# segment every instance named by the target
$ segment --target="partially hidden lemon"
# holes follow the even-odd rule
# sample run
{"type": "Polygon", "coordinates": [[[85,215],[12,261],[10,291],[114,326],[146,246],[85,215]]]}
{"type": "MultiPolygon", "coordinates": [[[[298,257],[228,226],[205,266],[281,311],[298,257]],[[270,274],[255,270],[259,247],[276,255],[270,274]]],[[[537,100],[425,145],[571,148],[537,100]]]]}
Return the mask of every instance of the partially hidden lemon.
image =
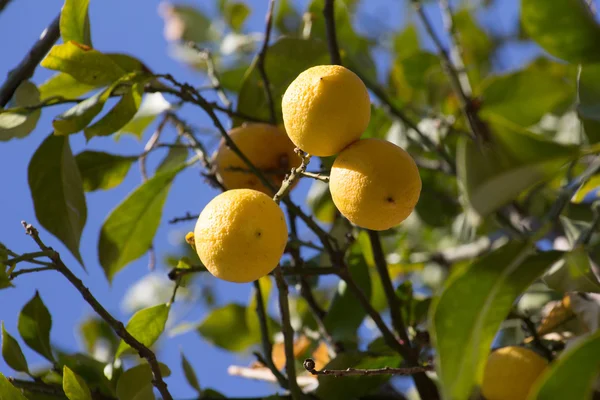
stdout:
{"type": "MultiPolygon", "coordinates": [[[[252,163],[256,167],[263,171],[264,175],[271,180],[275,189],[279,188],[286,175],[291,168],[299,166],[302,161],[294,151],[295,147],[286,134],[281,128],[272,125],[261,123],[252,123],[240,126],[229,131],[229,135],[236,145],[252,163]]],[[[240,157],[222,141],[217,151],[213,157],[217,172],[222,179],[223,183],[227,189],[234,189],[245,188],[257,190],[267,194],[272,194],[271,190],[263,184],[257,176],[248,171],[248,167],[240,157]]]]}
{"type": "Polygon", "coordinates": [[[201,261],[212,275],[223,280],[240,283],[253,281],[271,272],[277,265],[284,252],[288,235],[283,211],[270,197],[259,191],[248,189],[236,189],[224,192],[210,201],[200,214],[195,227],[194,234],[196,250],[201,261]]]}
{"type": "Polygon", "coordinates": [[[364,228],[381,231],[394,227],[406,219],[412,212],[418,201],[422,185],[418,169],[414,160],[406,151],[390,142],[378,139],[363,139],[355,142],[342,151],[336,159],[331,169],[329,185],[334,204],[343,215],[354,224],[364,228]]]}
{"type": "Polygon", "coordinates": [[[547,361],[535,352],[526,348],[518,346],[507,346],[492,352],[489,356],[485,367],[482,386],[482,393],[487,400],[526,400],[531,389],[537,379],[545,370],[547,366],[547,361]]]}
{"type": "Polygon", "coordinates": [[[282,104],[283,119],[286,131],[290,138],[299,148],[308,153],[317,156],[330,156],[338,153],[345,147],[359,138],[368,126],[371,111],[368,91],[361,79],[351,71],[341,66],[333,65],[323,65],[310,68],[300,74],[288,87],[283,97],[282,104]]]}

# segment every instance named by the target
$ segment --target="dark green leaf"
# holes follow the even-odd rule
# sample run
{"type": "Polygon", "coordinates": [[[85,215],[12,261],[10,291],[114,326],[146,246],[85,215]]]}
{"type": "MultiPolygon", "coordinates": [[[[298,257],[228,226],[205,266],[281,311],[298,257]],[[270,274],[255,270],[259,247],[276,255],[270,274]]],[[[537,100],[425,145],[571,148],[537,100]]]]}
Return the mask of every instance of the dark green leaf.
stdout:
{"type": "MultiPolygon", "coordinates": [[[[134,314],[127,324],[126,328],[129,333],[141,343],[147,347],[152,346],[160,336],[164,330],[169,313],[170,306],[166,304],[159,304],[159,305],[147,308],[139,311],[134,314]]],[[[120,343],[114,358],[117,358],[125,351],[131,347],[122,340],[120,343]]]]}
{"type": "Polygon", "coordinates": [[[600,370],[599,358],[600,360],[600,331],[580,339],[563,353],[552,363],[550,367],[537,381],[528,398],[532,400],[577,399],[592,399],[592,392],[600,370]]]}
{"type": "Polygon", "coordinates": [[[104,223],[101,230],[98,245],[99,260],[109,281],[123,268],[130,262],[139,258],[149,249],[161,219],[162,209],[174,177],[184,168],[180,167],[156,175],[138,187],[121,203],[113,210],[104,223]]]}
{"type": "Polygon", "coordinates": [[[239,304],[232,303],[220,308],[214,309],[198,327],[198,332],[208,341],[221,348],[234,352],[244,351],[250,346],[256,343],[259,338],[252,334],[246,320],[246,307],[239,304]]]}
{"type": "MultiPolygon", "coordinates": [[[[361,325],[366,313],[354,293],[348,289],[344,281],[340,281],[338,285],[337,290],[324,321],[325,326],[334,339],[339,340],[347,340],[352,341],[356,340],[357,329],[361,325]]],[[[360,251],[359,245],[355,244],[348,260],[349,271],[354,280],[363,292],[368,300],[371,296],[371,283],[369,271],[367,263],[360,251]]]]}
{"type": "Polygon", "coordinates": [[[37,219],[42,226],[63,242],[83,266],[83,264],[79,251],[80,238],[87,219],[87,209],[80,175],[71,150],[68,137],[58,136],[50,134],[43,142],[31,158],[28,169],[28,177],[37,219]]]}
{"type": "Polygon", "coordinates": [[[298,33],[301,26],[302,20],[301,16],[297,10],[294,7],[291,0],[281,0],[277,3],[274,18],[274,25],[280,33],[293,35],[298,33]]]}
{"type": "MultiPolygon", "coordinates": [[[[153,388],[152,384],[153,376],[150,367],[147,363],[145,363],[129,369],[123,373],[118,382],[116,392],[119,400],[149,400],[154,399],[153,388]]],[[[170,369],[165,365],[159,362],[159,367],[163,376],[164,377],[168,377],[171,373],[170,369]]]]}
{"type": "Polygon", "coordinates": [[[34,297],[24,306],[19,315],[18,322],[18,330],[25,343],[32,349],[53,363],[54,359],[50,344],[50,332],[52,324],[51,316],[48,310],[44,304],[37,290],[34,297]]]}
{"type": "Polygon", "coordinates": [[[402,31],[393,36],[394,51],[399,58],[405,58],[412,55],[420,50],[420,44],[418,32],[417,28],[414,24],[410,24],[402,31]]]}
{"type": "Polygon", "coordinates": [[[83,44],[88,46],[92,46],[91,40],[89,16],[88,13],[89,0],[66,0],[61,12],[60,21],[60,31],[63,42],[68,43],[66,42],[72,41],[83,44]]]}
{"type": "Polygon", "coordinates": [[[533,247],[529,242],[523,243],[514,241],[466,266],[467,267],[455,269],[444,285],[442,292],[432,303],[430,311],[430,332],[437,351],[435,364],[439,375],[444,397],[455,399],[468,398],[474,385],[481,382],[484,364],[493,340],[502,322],[508,314],[516,298],[545,270],[562,255],[558,252],[550,252],[533,254],[533,247]]]}
{"type": "MultiPolygon", "coordinates": [[[[281,120],[281,103],[283,95],[289,85],[301,72],[315,65],[327,64],[329,60],[329,54],[325,43],[315,40],[306,40],[290,38],[282,38],[269,47],[265,60],[265,70],[268,75],[278,120],[281,120]]],[[[238,102],[238,111],[261,119],[268,120],[270,116],[269,109],[262,80],[255,63],[247,74],[241,87],[238,102]]]]}
{"type": "MultiPolygon", "coordinates": [[[[374,391],[390,379],[390,376],[357,376],[345,377],[342,379],[331,376],[319,376],[319,385],[315,394],[321,399],[334,400],[343,400],[359,398],[368,394],[374,391]]],[[[348,368],[367,369],[372,369],[388,367],[396,368],[400,366],[401,358],[398,356],[383,356],[375,357],[366,353],[341,353],[326,365],[324,369],[344,369],[348,368]]]]}
{"type": "Polygon", "coordinates": [[[225,6],[224,13],[224,17],[226,21],[231,27],[235,32],[240,32],[242,28],[244,23],[251,12],[251,9],[247,5],[242,2],[227,2],[225,6]]]}
{"type": "MultiPolygon", "coordinates": [[[[66,366],[83,379],[89,387],[92,387],[96,390],[107,396],[114,396],[114,383],[108,379],[104,372],[106,366],[106,362],[101,362],[91,357],[81,353],[67,354],[58,351],[58,365],[66,366]]],[[[62,375],[56,374],[58,376],[44,378],[44,380],[53,383],[62,384],[62,375]]],[[[113,371],[113,376],[119,373],[120,368],[115,367],[113,371]]]]}
{"type": "Polygon", "coordinates": [[[458,196],[458,189],[456,183],[456,179],[440,171],[420,169],[420,174],[422,182],[422,190],[416,207],[416,211],[422,221],[431,226],[438,227],[444,227],[451,226],[455,218],[462,210],[461,206],[457,200],[458,196]]]}
{"type": "Polygon", "coordinates": [[[103,152],[89,150],[78,154],[75,158],[76,164],[82,178],[83,188],[86,192],[111,189],[119,185],[125,178],[133,162],[137,160],[137,156],[125,156],[115,155],[103,152]]]}
{"type": "Polygon", "coordinates": [[[481,152],[479,148],[472,140],[465,137],[460,138],[457,151],[457,173],[461,189],[475,211],[484,217],[514,199],[522,192],[536,184],[553,178],[566,163],[578,155],[578,148],[574,146],[567,146],[546,140],[541,136],[530,133],[512,125],[506,121],[494,118],[493,133],[493,145],[486,145],[481,152]]]}
{"type": "Polygon", "coordinates": [[[577,112],[583,124],[585,133],[591,144],[600,142],[600,65],[586,65],[581,67],[578,85],[578,99],[577,112]]]}
{"type": "Polygon", "coordinates": [[[96,87],[110,85],[126,74],[124,70],[108,56],[86,46],[71,41],[66,43],[54,46],[40,65],[46,68],[66,73],[70,75],[78,81],[82,83],[96,87]]]}
{"type": "Polygon", "coordinates": [[[2,333],[2,355],[7,365],[16,371],[28,373],[29,371],[27,362],[25,357],[22,352],[21,348],[17,341],[6,331],[4,326],[4,322],[1,323],[2,333]]]}
{"type": "Polygon", "coordinates": [[[0,398],[3,400],[28,400],[18,389],[14,387],[2,373],[0,373],[0,398]]]}
{"type": "Polygon", "coordinates": [[[182,368],[184,372],[184,375],[189,385],[201,396],[202,392],[195,372],[193,368],[185,356],[183,352],[181,352],[181,362],[182,368]]]}
{"type": "Polygon", "coordinates": [[[102,342],[110,346],[110,352],[113,353],[116,349],[119,343],[119,341],[109,324],[99,317],[91,317],[80,324],[79,331],[80,335],[84,342],[85,348],[89,354],[93,354],[96,348],[96,345],[102,342]]]}
{"type": "Polygon", "coordinates": [[[549,53],[554,56],[573,63],[592,63],[600,61],[600,28],[585,0],[556,0],[549,2],[542,0],[521,0],[521,17],[523,26],[530,37],[549,53]]]}
{"type": "Polygon", "coordinates": [[[564,259],[559,261],[555,264],[544,274],[543,279],[546,284],[552,289],[561,292],[575,292],[573,291],[600,293],[600,283],[592,270],[591,260],[586,250],[579,246],[564,254],[564,259]]]}
{"type": "Polygon", "coordinates": [[[70,400],[92,400],[91,393],[84,380],[65,365],[63,368],[63,390],[66,396],[70,400]]]}
{"type": "Polygon", "coordinates": [[[59,73],[54,75],[42,84],[39,86],[41,100],[46,100],[52,97],[58,97],[71,98],[75,99],[91,91],[98,86],[94,85],[89,85],[79,82],[72,76],[66,73],[59,73]]]}
{"type": "MultiPolygon", "coordinates": [[[[0,113],[0,141],[6,141],[15,138],[22,138],[28,135],[36,126],[42,111],[39,109],[31,111],[17,111],[11,112],[10,109],[0,113]]],[[[31,81],[24,81],[18,86],[8,107],[27,107],[36,105],[40,103],[40,92],[36,86],[31,81]]]]}

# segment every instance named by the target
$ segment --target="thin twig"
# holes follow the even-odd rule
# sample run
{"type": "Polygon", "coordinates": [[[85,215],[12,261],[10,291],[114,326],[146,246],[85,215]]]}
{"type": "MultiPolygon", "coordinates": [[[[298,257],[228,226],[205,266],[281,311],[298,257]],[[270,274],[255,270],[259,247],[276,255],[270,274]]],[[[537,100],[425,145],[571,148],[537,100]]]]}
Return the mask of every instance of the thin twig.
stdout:
{"type": "Polygon", "coordinates": [[[270,0],[266,16],[266,22],[264,40],[260,51],[257,57],[257,67],[262,79],[265,93],[270,114],[270,123],[275,124],[277,120],[276,117],[275,106],[268,76],[267,75],[265,67],[265,62],[272,29],[272,23],[274,7],[274,0],[270,0]]]}
{"type": "Polygon", "coordinates": [[[278,204],[284,196],[286,196],[289,191],[297,180],[305,173],[307,167],[310,162],[311,156],[298,148],[296,148],[295,151],[301,159],[301,165],[295,168],[293,168],[289,174],[282,183],[281,187],[274,196],[273,199],[278,204]]]}
{"type": "Polygon", "coordinates": [[[187,45],[191,48],[198,52],[198,53],[206,63],[207,67],[207,74],[212,84],[212,89],[216,91],[220,99],[223,103],[225,107],[231,110],[232,104],[223,89],[219,76],[218,72],[217,72],[212,54],[210,51],[211,50],[199,48],[195,42],[188,42],[187,45]]]}
{"type": "Polygon", "coordinates": [[[527,330],[532,337],[534,345],[542,352],[548,361],[553,361],[554,358],[551,350],[546,346],[544,344],[541,339],[533,322],[529,316],[525,315],[520,315],[519,313],[519,317],[524,324],[527,330]]]}
{"type": "MultiPolygon", "coordinates": [[[[249,379],[268,382],[276,383],[277,379],[268,368],[244,367],[242,366],[230,365],[227,370],[228,374],[232,376],[237,376],[249,379]]],[[[308,386],[315,384],[315,378],[311,376],[297,376],[297,385],[308,386]]],[[[294,396],[283,396],[282,399],[294,399],[294,396]]],[[[201,400],[205,400],[205,398],[201,396],[201,400]]],[[[266,398],[262,397],[259,399],[263,400],[266,398]]]]}
{"type": "Polygon", "coordinates": [[[12,258],[5,261],[4,263],[8,265],[14,265],[18,263],[19,262],[24,262],[31,261],[37,258],[49,256],[52,252],[40,251],[38,252],[26,253],[19,256],[16,256],[12,258]]]}
{"type": "Polygon", "coordinates": [[[439,0],[440,7],[442,12],[442,20],[451,45],[450,54],[451,60],[454,65],[460,85],[466,96],[468,99],[472,94],[472,89],[463,59],[462,49],[460,43],[459,36],[455,26],[453,14],[451,6],[448,0],[439,0]]]}
{"type": "Polygon", "coordinates": [[[60,13],[45,30],[42,34],[40,38],[33,46],[28,53],[15,69],[10,72],[8,78],[0,88],[0,108],[4,108],[12,97],[15,91],[22,82],[32,77],[37,66],[46,55],[60,36],[60,31],[59,27],[60,21],[60,13]]]}
{"type": "Polygon", "coordinates": [[[318,173],[314,173],[306,171],[301,171],[300,174],[302,176],[310,178],[317,180],[319,180],[323,182],[328,183],[330,179],[329,176],[325,176],[318,173]]]}
{"type": "Polygon", "coordinates": [[[168,223],[171,224],[175,224],[181,222],[185,222],[198,219],[199,215],[186,212],[185,216],[179,217],[175,217],[169,220],[168,223]]]}
{"type": "Polygon", "coordinates": [[[337,65],[342,65],[342,62],[339,48],[337,38],[335,19],[335,6],[334,4],[335,0],[325,0],[323,11],[325,21],[326,29],[327,41],[330,57],[331,63],[337,65]]]}
{"type": "Polygon", "coordinates": [[[0,0],[0,11],[1,13],[12,0],[0,0]]]}
{"type": "Polygon", "coordinates": [[[27,233],[37,244],[42,251],[54,251],[50,258],[53,263],[55,269],[65,276],[100,317],[106,321],[120,338],[132,348],[137,351],[139,355],[147,361],[151,369],[153,377],[152,383],[160,393],[164,400],[173,400],[163,379],[161,371],[154,352],[140,342],[128,332],[123,323],[112,316],[95,298],[81,280],[74,275],[61,259],[59,253],[46,246],[40,238],[37,229],[24,221],[22,223],[27,233]]]}
{"type": "Polygon", "coordinates": [[[25,274],[52,270],[56,269],[51,265],[47,265],[49,266],[42,267],[30,268],[26,269],[22,269],[12,272],[9,276],[9,280],[13,280],[19,276],[25,274]]]}
{"type": "Polygon", "coordinates": [[[337,377],[352,376],[392,375],[407,376],[436,370],[433,365],[422,366],[403,368],[397,368],[387,367],[375,369],[362,369],[348,368],[344,370],[337,370],[329,369],[315,370],[315,361],[309,358],[305,360],[303,364],[305,369],[313,375],[329,375],[337,377]]]}

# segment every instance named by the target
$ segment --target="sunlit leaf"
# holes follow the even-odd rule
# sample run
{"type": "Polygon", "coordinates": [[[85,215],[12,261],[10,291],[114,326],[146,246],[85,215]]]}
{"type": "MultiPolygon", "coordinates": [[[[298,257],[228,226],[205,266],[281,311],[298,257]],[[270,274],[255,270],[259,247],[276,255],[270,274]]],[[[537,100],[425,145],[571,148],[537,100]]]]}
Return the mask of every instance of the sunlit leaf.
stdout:
{"type": "Polygon", "coordinates": [[[88,46],[92,46],[91,40],[90,25],[88,12],[89,0],[66,0],[61,12],[60,21],[60,31],[63,42],[74,41],[88,46]]]}
{"type": "Polygon", "coordinates": [[[18,342],[6,331],[4,326],[4,322],[1,323],[2,335],[2,354],[3,358],[7,365],[16,371],[28,373],[29,371],[27,362],[25,357],[18,342]]]}
{"type": "MultiPolygon", "coordinates": [[[[153,378],[152,372],[150,367],[147,363],[143,363],[124,372],[119,379],[117,384],[116,393],[119,400],[149,400],[154,399],[153,386],[152,384],[153,378]]],[[[164,364],[158,362],[161,373],[164,377],[168,377],[171,373],[170,369],[164,364]]]]}
{"type": "Polygon", "coordinates": [[[50,361],[54,361],[54,357],[50,345],[50,332],[52,325],[52,319],[50,314],[43,302],[37,290],[34,297],[24,306],[19,315],[18,322],[18,330],[25,343],[32,349],[50,361]]]}
{"type": "MultiPolygon", "coordinates": [[[[166,304],[162,304],[141,310],[135,313],[126,325],[127,330],[134,338],[147,347],[149,347],[153,345],[165,329],[165,325],[168,317],[170,307],[166,304]]],[[[114,358],[118,358],[122,353],[131,347],[122,340],[120,343],[114,358]]]]}
{"type": "Polygon", "coordinates": [[[0,395],[3,400],[28,400],[18,389],[14,387],[2,373],[0,373],[0,395]]]}
{"type": "MultiPolygon", "coordinates": [[[[37,109],[30,111],[23,111],[13,112],[9,111],[0,113],[0,141],[6,141],[15,138],[22,138],[30,134],[36,126],[42,111],[37,109]]],[[[40,103],[40,92],[36,86],[31,81],[23,81],[17,88],[8,106],[9,108],[18,107],[27,107],[36,105],[40,103]]]]}
{"type": "Polygon", "coordinates": [[[98,86],[94,85],[89,85],[79,82],[72,76],[66,73],[61,72],[54,75],[39,86],[41,100],[46,100],[52,97],[61,97],[69,99],[75,99],[91,91],[98,86]]]}
{"type": "Polygon", "coordinates": [[[92,397],[89,388],[84,380],[65,365],[63,368],[63,389],[67,398],[70,400],[92,400],[92,397]]]}
{"type": "Polygon", "coordinates": [[[592,270],[592,266],[590,258],[587,252],[584,248],[577,246],[572,250],[565,253],[564,259],[559,261],[550,268],[543,276],[543,280],[550,288],[559,292],[583,292],[600,293],[600,283],[592,270]]]}
{"type": "Polygon", "coordinates": [[[213,310],[198,327],[198,332],[208,341],[217,346],[230,351],[237,352],[245,350],[250,346],[258,342],[259,338],[251,332],[246,319],[246,307],[239,304],[232,303],[213,310]]]}

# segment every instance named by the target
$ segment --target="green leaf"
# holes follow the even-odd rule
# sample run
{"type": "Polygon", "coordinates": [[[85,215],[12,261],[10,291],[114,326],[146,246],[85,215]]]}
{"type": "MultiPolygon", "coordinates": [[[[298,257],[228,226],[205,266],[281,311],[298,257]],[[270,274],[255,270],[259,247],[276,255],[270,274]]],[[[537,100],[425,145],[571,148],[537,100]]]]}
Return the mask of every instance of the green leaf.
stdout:
{"type": "MultiPolygon", "coordinates": [[[[586,183],[580,187],[574,196],[571,200],[574,203],[579,203],[583,202],[586,197],[593,192],[597,190],[600,185],[600,175],[596,175],[589,179],[586,183]]],[[[598,196],[596,193],[595,197],[597,198],[598,196]]]]}
{"type": "Polygon", "coordinates": [[[2,373],[0,373],[0,398],[3,400],[28,400],[18,389],[14,387],[2,373]]]}
{"type": "Polygon", "coordinates": [[[552,266],[543,276],[544,281],[550,288],[559,292],[574,292],[572,291],[585,292],[600,293],[600,283],[592,270],[591,260],[586,250],[582,246],[578,246],[569,252],[565,253],[564,258],[552,266]]]}
{"type": "Polygon", "coordinates": [[[181,166],[156,175],[136,188],[129,196],[114,209],[105,221],[101,229],[98,245],[99,261],[109,281],[113,279],[114,275],[122,269],[129,263],[139,258],[149,249],[161,219],[162,209],[174,177],[185,167],[181,166]]]}
{"type": "Polygon", "coordinates": [[[124,70],[127,72],[141,72],[148,73],[149,70],[139,59],[128,54],[118,53],[105,53],[110,58],[116,63],[124,70]]]}
{"type": "MultiPolygon", "coordinates": [[[[30,111],[11,111],[9,109],[0,113],[0,141],[6,141],[15,138],[22,138],[30,134],[36,126],[41,114],[41,109],[30,111]]],[[[23,81],[17,88],[9,105],[11,107],[28,107],[40,104],[40,92],[34,83],[27,81],[23,81]]]]}
{"type": "Polygon", "coordinates": [[[473,85],[477,84],[489,72],[491,55],[494,50],[494,43],[487,33],[478,23],[474,15],[470,12],[469,7],[464,7],[453,14],[453,21],[458,36],[460,40],[461,55],[466,66],[467,73],[470,81],[473,85]]]}
{"type": "Polygon", "coordinates": [[[90,150],[79,153],[75,158],[76,163],[82,179],[83,189],[87,192],[99,190],[107,190],[115,187],[122,183],[128,172],[133,162],[137,160],[137,156],[125,156],[115,155],[103,152],[90,150]]]}
{"type": "Polygon", "coordinates": [[[40,94],[40,98],[42,101],[52,97],[77,98],[91,91],[97,87],[96,85],[89,85],[79,82],[72,76],[63,72],[54,75],[42,84],[39,86],[40,94]]]}
{"type": "Polygon", "coordinates": [[[84,129],[85,136],[88,141],[95,136],[106,136],[116,132],[125,126],[134,116],[137,112],[140,106],[144,88],[141,83],[136,83],[132,88],[127,91],[110,111],[99,120],[92,125],[84,129]]]}
{"type": "Polygon", "coordinates": [[[404,58],[417,53],[420,49],[420,44],[418,31],[414,23],[406,26],[404,30],[394,35],[393,40],[393,47],[394,51],[399,58],[404,58]]]}
{"type": "MultiPolygon", "coordinates": [[[[169,312],[170,306],[166,304],[159,304],[159,305],[140,310],[134,314],[127,324],[126,329],[134,338],[147,347],[152,346],[164,331],[169,312]]],[[[131,347],[121,339],[121,341],[114,357],[117,358],[131,347]]]]}
{"type": "Polygon", "coordinates": [[[89,0],[66,0],[61,12],[60,21],[60,31],[63,42],[68,43],[66,42],[72,41],[83,44],[88,46],[92,46],[91,40],[90,25],[88,12],[89,0]]]}
{"type": "Polygon", "coordinates": [[[185,356],[183,352],[181,352],[181,362],[182,368],[184,372],[184,375],[189,385],[200,395],[202,395],[202,391],[199,384],[198,379],[195,372],[193,368],[185,356]]]}
{"type": "Polygon", "coordinates": [[[298,33],[302,23],[302,19],[300,13],[295,9],[291,0],[281,0],[277,3],[274,18],[274,25],[280,33],[293,35],[298,33]]]}
{"type": "Polygon", "coordinates": [[[231,303],[220,308],[214,309],[197,328],[199,333],[209,342],[226,350],[234,352],[241,352],[257,342],[257,337],[251,332],[246,319],[246,307],[239,304],[231,303]]]}
{"type": "Polygon", "coordinates": [[[70,41],[66,43],[53,46],[48,55],[42,61],[40,65],[45,68],[62,72],[69,74],[79,82],[96,87],[111,85],[127,73],[122,68],[108,56],[87,46],[70,41]]]}
{"type": "MultiPolygon", "coordinates": [[[[354,293],[349,289],[344,281],[340,281],[335,295],[323,322],[328,331],[335,340],[342,340],[355,341],[358,327],[361,325],[366,315],[364,309],[354,293]]],[[[371,281],[367,262],[360,252],[360,248],[358,244],[354,244],[348,260],[348,265],[349,271],[354,280],[363,292],[367,299],[371,299],[371,281]]]]}
{"type": "Polygon", "coordinates": [[[581,67],[578,82],[578,98],[577,111],[584,128],[584,131],[590,143],[592,144],[600,142],[600,65],[585,65],[581,67]]]}
{"type": "MultiPolygon", "coordinates": [[[[166,156],[161,162],[156,169],[156,174],[163,173],[175,168],[178,168],[187,160],[189,152],[187,147],[171,147],[166,156]]],[[[179,144],[179,142],[176,143],[179,144]]]]}
{"type": "Polygon", "coordinates": [[[529,242],[522,243],[513,241],[463,268],[456,268],[445,283],[442,292],[433,300],[430,311],[430,332],[437,351],[435,363],[445,398],[458,399],[468,398],[474,385],[481,382],[484,364],[493,340],[502,322],[508,314],[516,298],[545,270],[561,256],[561,252],[549,252],[533,254],[533,246],[529,242]]]}
{"type": "Polygon", "coordinates": [[[70,400],[92,400],[91,393],[84,380],[65,365],[63,368],[63,390],[66,396],[70,400]]]}
{"type": "MultiPolygon", "coordinates": [[[[369,394],[375,391],[391,378],[391,376],[349,376],[342,379],[331,376],[325,376],[323,375],[318,377],[319,385],[316,391],[316,395],[321,399],[334,400],[340,400],[355,399],[369,394]]],[[[398,355],[388,356],[373,356],[367,353],[349,353],[345,352],[340,354],[325,366],[326,369],[345,369],[349,368],[366,369],[374,369],[388,367],[396,368],[400,366],[401,359],[398,355]]]]}
{"type": "Polygon", "coordinates": [[[227,2],[225,6],[224,12],[224,16],[225,20],[231,27],[235,32],[240,32],[247,17],[251,14],[251,10],[245,3],[241,2],[227,2]]]}
{"type": "Polygon", "coordinates": [[[572,98],[574,94],[570,85],[564,80],[556,79],[550,71],[537,68],[527,68],[527,69],[501,76],[490,78],[482,91],[483,106],[479,114],[484,118],[490,114],[498,115],[524,127],[530,126],[539,121],[545,114],[549,113],[568,98],[572,98]]]}
{"type": "MultiPolygon", "coordinates": [[[[153,387],[152,384],[153,376],[150,366],[146,363],[145,363],[129,369],[122,374],[117,384],[116,392],[118,400],[147,400],[154,399],[153,387]]],[[[159,367],[163,377],[167,377],[172,373],[166,365],[159,362],[159,367]]]]}
{"type": "Polygon", "coordinates": [[[542,0],[521,0],[521,18],[524,29],[534,41],[552,55],[572,63],[592,63],[600,61],[600,28],[585,0],[556,0],[549,2],[542,0]]]}
{"type": "Polygon", "coordinates": [[[25,343],[32,349],[53,363],[54,359],[50,344],[50,332],[52,324],[51,316],[48,310],[44,304],[37,290],[34,297],[24,306],[19,315],[18,322],[18,330],[25,343]]]}
{"type": "MultiPolygon", "coordinates": [[[[283,95],[291,82],[303,71],[313,66],[329,63],[329,54],[325,43],[315,40],[307,40],[283,37],[269,47],[265,59],[265,70],[269,78],[277,119],[281,122],[281,103],[283,95]]],[[[262,80],[255,61],[252,68],[248,71],[241,88],[239,94],[237,111],[257,118],[267,120],[271,118],[262,80]]],[[[241,120],[236,122],[237,125],[242,124],[241,120]]]]}
{"type": "Polygon", "coordinates": [[[471,140],[464,136],[459,139],[457,151],[457,175],[460,183],[459,187],[475,211],[482,216],[486,216],[517,197],[520,193],[536,184],[553,178],[568,161],[577,156],[579,149],[575,146],[567,146],[546,140],[540,136],[530,133],[512,125],[506,121],[494,117],[494,124],[491,124],[493,137],[492,143],[484,146],[482,150],[471,140]]]}
{"type": "Polygon", "coordinates": [[[28,373],[29,371],[27,362],[25,357],[18,342],[6,331],[4,326],[4,322],[1,323],[2,333],[2,355],[7,365],[16,371],[28,373]]]}
{"type": "Polygon", "coordinates": [[[598,361],[600,357],[600,330],[595,333],[580,339],[563,353],[551,364],[549,369],[537,380],[529,395],[528,399],[533,400],[574,399],[591,399],[594,385],[597,379],[600,368],[598,361]]]}
{"type": "Polygon", "coordinates": [[[56,135],[67,135],[79,132],[89,125],[92,121],[102,110],[106,101],[110,95],[110,90],[106,89],[93,95],[61,114],[55,117],[52,123],[56,135]]]}
{"type": "Polygon", "coordinates": [[[108,323],[99,317],[90,317],[80,324],[79,330],[80,336],[83,340],[86,349],[88,353],[93,354],[98,343],[102,342],[109,345],[111,354],[115,351],[119,343],[119,340],[108,323]]]}
{"type": "Polygon", "coordinates": [[[64,243],[77,260],[84,266],[79,251],[80,238],[87,219],[87,209],[80,175],[71,150],[68,137],[58,136],[50,134],[42,143],[31,158],[28,169],[28,179],[37,219],[42,226],[64,243]]]}
{"type": "Polygon", "coordinates": [[[135,135],[140,140],[145,130],[155,119],[159,114],[169,109],[170,109],[170,103],[166,101],[161,93],[151,93],[145,95],[141,104],[136,114],[131,121],[128,122],[125,126],[120,129],[115,137],[117,138],[121,135],[119,134],[128,133],[135,135]]]}
{"type": "MultiPolygon", "coordinates": [[[[81,378],[89,386],[107,396],[114,397],[114,383],[109,380],[105,374],[106,362],[101,362],[83,353],[66,354],[58,351],[58,366],[66,366],[81,378]]],[[[50,383],[62,384],[63,379],[59,374],[55,374],[58,375],[50,383]]],[[[120,368],[114,367],[113,375],[120,373],[120,368]]]]}

